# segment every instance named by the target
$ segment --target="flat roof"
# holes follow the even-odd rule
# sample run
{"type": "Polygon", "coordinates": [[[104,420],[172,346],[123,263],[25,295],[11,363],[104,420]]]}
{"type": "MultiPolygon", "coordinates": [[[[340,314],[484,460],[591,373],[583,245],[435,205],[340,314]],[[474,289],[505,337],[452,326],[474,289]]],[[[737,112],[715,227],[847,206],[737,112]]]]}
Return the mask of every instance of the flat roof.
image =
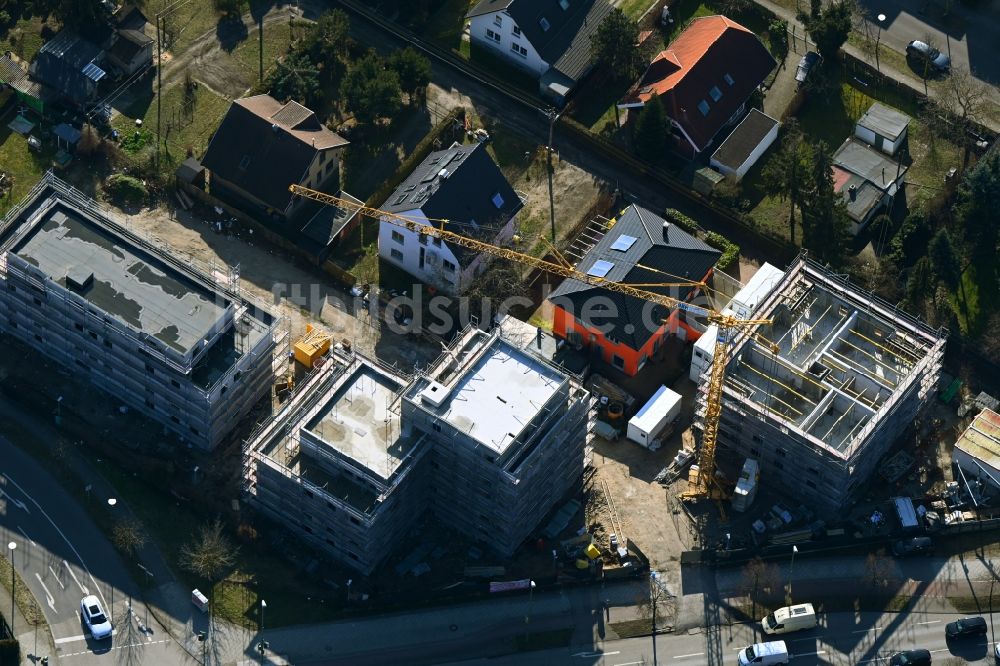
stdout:
{"type": "Polygon", "coordinates": [[[321,410],[303,427],[328,445],[383,479],[388,480],[396,470],[412,447],[413,441],[401,436],[398,397],[404,385],[367,364],[358,364],[325,400],[321,410]]]}
{"type": "Polygon", "coordinates": [[[484,445],[501,454],[556,393],[565,379],[560,373],[506,341],[496,337],[471,367],[465,370],[455,382],[448,397],[441,407],[433,411],[458,430],[465,432],[484,445]]]}
{"type": "Polygon", "coordinates": [[[11,249],[12,253],[38,268],[63,287],[78,294],[95,306],[138,331],[147,333],[185,355],[202,340],[209,337],[224,315],[230,302],[109,229],[60,202],[42,212],[42,216],[11,249]]]}
{"type": "Polygon", "coordinates": [[[660,420],[674,408],[682,399],[681,395],[665,386],[661,385],[654,395],[648,401],[629,421],[629,425],[634,425],[645,432],[649,432],[659,424],[660,420]]]}
{"type": "Polygon", "coordinates": [[[755,109],[752,109],[712,155],[712,160],[731,168],[736,169],[743,165],[771,130],[779,124],[777,120],[755,109]]]}
{"type": "Polygon", "coordinates": [[[1000,470],[1000,415],[989,409],[983,409],[975,418],[958,439],[955,444],[955,448],[981,461],[992,468],[1000,470]]]}
{"type": "Polygon", "coordinates": [[[858,122],[858,125],[874,131],[879,135],[894,141],[905,132],[910,120],[909,116],[899,111],[875,101],[858,122]]]}

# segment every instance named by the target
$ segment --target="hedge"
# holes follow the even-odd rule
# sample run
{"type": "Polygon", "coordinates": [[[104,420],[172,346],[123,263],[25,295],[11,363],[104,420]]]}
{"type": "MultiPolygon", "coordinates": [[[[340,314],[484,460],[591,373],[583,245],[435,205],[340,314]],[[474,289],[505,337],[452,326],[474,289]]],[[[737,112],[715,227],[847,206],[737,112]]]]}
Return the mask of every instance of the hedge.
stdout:
{"type": "Polygon", "coordinates": [[[668,221],[677,225],[690,234],[695,235],[702,229],[697,222],[688,216],[673,208],[667,208],[664,212],[664,218],[668,221]]]}
{"type": "Polygon", "coordinates": [[[717,232],[708,232],[705,236],[705,242],[710,245],[722,251],[722,255],[717,263],[717,267],[721,270],[725,270],[730,266],[738,259],[740,252],[740,247],[717,232]]]}

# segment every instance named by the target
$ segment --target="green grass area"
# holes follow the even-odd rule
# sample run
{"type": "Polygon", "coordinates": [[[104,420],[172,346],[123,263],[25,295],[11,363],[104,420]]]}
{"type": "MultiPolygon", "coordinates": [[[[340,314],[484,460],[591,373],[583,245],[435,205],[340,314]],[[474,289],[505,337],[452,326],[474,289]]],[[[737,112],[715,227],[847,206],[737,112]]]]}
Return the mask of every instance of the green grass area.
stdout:
{"type": "Polygon", "coordinates": [[[980,334],[986,319],[1000,301],[1000,278],[997,274],[997,266],[995,262],[981,265],[970,264],[963,273],[961,282],[953,299],[953,308],[956,314],[963,334],[974,337],[980,334]]]}
{"type": "Polygon", "coordinates": [[[432,14],[420,31],[423,36],[428,38],[433,42],[447,48],[460,49],[461,38],[465,22],[465,16],[476,0],[444,0],[439,9],[432,14]]]}
{"type": "MultiPolygon", "coordinates": [[[[163,121],[160,129],[165,139],[165,162],[166,167],[184,160],[189,147],[197,155],[201,155],[207,147],[208,143],[231,103],[203,86],[199,86],[194,95],[194,104],[189,110],[185,109],[183,84],[165,90],[162,100],[163,121]]],[[[142,118],[144,128],[155,135],[157,116],[157,104],[151,92],[121,112],[113,121],[113,125],[125,137],[135,134],[135,118],[142,118]]],[[[143,150],[148,151],[155,150],[155,143],[143,150]]]]}
{"type": "Polygon", "coordinates": [[[41,32],[44,23],[40,17],[21,18],[0,37],[0,52],[10,51],[24,60],[30,62],[38,52],[43,43],[41,32]]]}
{"type": "Polygon", "coordinates": [[[0,170],[6,173],[8,178],[13,178],[14,185],[0,201],[0,214],[6,213],[9,208],[22,200],[50,166],[55,151],[48,144],[40,154],[29,150],[26,137],[11,131],[7,126],[13,117],[13,111],[0,117],[0,170]]]}
{"type": "Polygon", "coordinates": [[[143,12],[151,23],[155,33],[155,18],[157,13],[162,11],[173,5],[177,6],[165,14],[163,20],[168,32],[173,32],[173,42],[170,47],[170,51],[177,53],[182,52],[188,48],[194,40],[207,32],[216,30],[220,17],[216,13],[211,2],[202,0],[183,3],[178,3],[173,0],[146,0],[142,5],[143,12]]]}
{"type": "MultiPolygon", "coordinates": [[[[517,182],[539,157],[539,146],[522,135],[512,131],[502,124],[489,127],[491,139],[487,149],[500,167],[507,179],[516,186],[517,182]],[[527,152],[528,158],[524,158],[527,152]]],[[[541,150],[541,156],[544,157],[544,150],[541,150]]]]}
{"type": "MultiPolygon", "coordinates": [[[[2,557],[0,561],[0,583],[11,593],[11,582],[15,584],[14,598],[17,608],[28,623],[34,626],[45,625],[45,616],[38,602],[19,573],[12,571],[11,561],[6,557],[2,557]]],[[[5,618],[10,612],[3,608],[2,614],[5,618]]],[[[8,622],[14,621],[12,618],[7,618],[8,622]]],[[[15,624],[15,629],[19,628],[15,624]]]]}
{"type": "MultiPolygon", "coordinates": [[[[287,54],[292,41],[294,30],[296,35],[304,31],[301,26],[293,26],[283,20],[265,27],[263,55],[263,65],[265,78],[280,58],[287,54]]],[[[235,62],[251,84],[257,83],[260,69],[260,47],[258,34],[256,28],[250,32],[249,38],[240,43],[229,55],[235,62]]]]}
{"type": "Polygon", "coordinates": [[[637,619],[611,623],[608,625],[621,639],[652,635],[652,623],[650,619],[637,619]]]}
{"type": "Polygon", "coordinates": [[[653,0],[623,0],[618,6],[628,17],[637,22],[653,3],[653,0]]]}

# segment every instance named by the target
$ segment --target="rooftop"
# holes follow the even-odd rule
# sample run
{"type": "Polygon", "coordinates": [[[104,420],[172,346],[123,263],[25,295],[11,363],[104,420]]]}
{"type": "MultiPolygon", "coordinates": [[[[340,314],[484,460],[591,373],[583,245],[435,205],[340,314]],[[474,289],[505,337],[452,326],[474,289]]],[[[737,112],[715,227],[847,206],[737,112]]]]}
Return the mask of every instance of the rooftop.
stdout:
{"type": "Polygon", "coordinates": [[[833,156],[833,175],[835,191],[841,194],[850,216],[857,223],[865,222],[870,211],[880,203],[885,193],[895,194],[897,183],[902,182],[907,171],[907,167],[860,141],[849,137],[833,156]]]}
{"type": "Polygon", "coordinates": [[[872,130],[881,136],[894,141],[905,132],[911,117],[899,111],[875,101],[858,122],[858,125],[872,130]]]}
{"type": "Polygon", "coordinates": [[[402,462],[412,445],[411,441],[401,437],[398,399],[403,386],[394,379],[366,364],[359,364],[348,371],[333,393],[327,396],[321,407],[302,428],[326,444],[384,480],[388,480],[402,462]]]}
{"type": "Polygon", "coordinates": [[[882,303],[873,296],[839,281],[819,266],[803,260],[791,268],[754,316],[773,319],[772,325],[755,327],[756,336],[777,345],[777,354],[756,340],[740,339],[732,353],[726,380],[726,393],[757,407],[768,417],[812,436],[843,457],[859,440],[858,435],[881,418],[881,410],[893,396],[908,387],[916,369],[924,366],[934,346],[943,343],[943,334],[882,303]]]}
{"type": "Polygon", "coordinates": [[[45,209],[29,230],[9,249],[12,253],[38,268],[51,279],[137,331],[147,333],[177,351],[186,354],[215,331],[222,321],[230,302],[129,241],[63,203],[45,209]]]}
{"type": "Polygon", "coordinates": [[[735,170],[743,165],[768,133],[779,123],[774,119],[753,108],[736,128],[723,142],[713,155],[712,159],[735,170]]]}
{"type": "Polygon", "coordinates": [[[964,452],[996,469],[1000,469],[1000,415],[989,409],[983,409],[975,418],[958,439],[955,444],[955,448],[964,452]]]}
{"type": "Polygon", "coordinates": [[[562,374],[500,337],[490,337],[479,331],[474,331],[443,357],[416,386],[410,396],[424,408],[501,456],[535,416],[540,413],[566,380],[562,374]],[[432,398],[439,406],[432,403],[426,396],[436,391],[440,397],[432,398]]]}

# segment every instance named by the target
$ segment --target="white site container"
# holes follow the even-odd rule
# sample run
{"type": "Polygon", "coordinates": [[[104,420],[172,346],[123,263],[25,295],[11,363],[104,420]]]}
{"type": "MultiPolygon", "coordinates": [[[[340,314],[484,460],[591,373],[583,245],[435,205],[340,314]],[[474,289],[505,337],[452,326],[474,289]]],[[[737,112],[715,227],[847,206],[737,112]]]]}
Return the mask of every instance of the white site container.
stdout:
{"type": "Polygon", "coordinates": [[[648,402],[629,420],[627,430],[627,438],[645,447],[649,448],[658,434],[662,432],[665,427],[679,417],[681,409],[681,395],[662,385],[648,402]]]}

